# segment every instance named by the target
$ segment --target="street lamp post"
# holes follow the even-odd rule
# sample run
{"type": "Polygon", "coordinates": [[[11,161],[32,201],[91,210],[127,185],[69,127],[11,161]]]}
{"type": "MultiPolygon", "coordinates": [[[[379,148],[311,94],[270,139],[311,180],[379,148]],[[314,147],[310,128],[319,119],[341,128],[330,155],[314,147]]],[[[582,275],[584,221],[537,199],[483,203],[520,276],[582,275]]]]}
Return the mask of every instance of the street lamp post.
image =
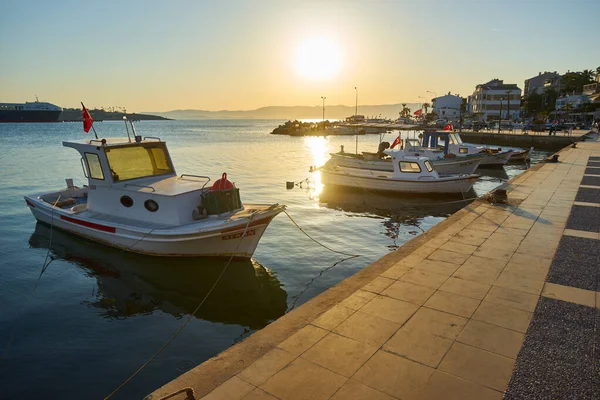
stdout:
{"type": "Polygon", "coordinates": [[[510,96],[511,90],[509,90],[506,92],[507,96],[507,118],[510,122],[511,119],[510,108],[510,96]]]}
{"type": "Polygon", "coordinates": [[[325,119],[324,120],[325,106],[325,101],[326,97],[322,96],[321,97],[321,98],[323,102],[322,115],[323,115],[322,117],[323,123],[325,119]]]}
{"type": "Polygon", "coordinates": [[[358,91],[356,86],[355,88],[356,94],[355,111],[355,121],[356,123],[356,118],[358,114],[357,112],[358,98],[358,91]]]}
{"type": "Polygon", "coordinates": [[[500,132],[501,127],[502,107],[502,102],[504,99],[504,97],[501,97],[500,100],[500,111],[498,123],[498,135],[500,132]]]}

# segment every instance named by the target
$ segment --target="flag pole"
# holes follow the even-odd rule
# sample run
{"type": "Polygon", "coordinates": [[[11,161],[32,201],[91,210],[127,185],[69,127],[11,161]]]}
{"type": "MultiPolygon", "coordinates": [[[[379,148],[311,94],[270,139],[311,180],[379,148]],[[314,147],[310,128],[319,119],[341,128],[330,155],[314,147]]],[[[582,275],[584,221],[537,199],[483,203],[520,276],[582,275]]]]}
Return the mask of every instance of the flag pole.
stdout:
{"type": "Polygon", "coordinates": [[[92,121],[92,125],[91,127],[95,135],[95,138],[98,139],[99,139],[96,131],[95,130],[94,126],[93,128],[93,123],[92,121]]]}

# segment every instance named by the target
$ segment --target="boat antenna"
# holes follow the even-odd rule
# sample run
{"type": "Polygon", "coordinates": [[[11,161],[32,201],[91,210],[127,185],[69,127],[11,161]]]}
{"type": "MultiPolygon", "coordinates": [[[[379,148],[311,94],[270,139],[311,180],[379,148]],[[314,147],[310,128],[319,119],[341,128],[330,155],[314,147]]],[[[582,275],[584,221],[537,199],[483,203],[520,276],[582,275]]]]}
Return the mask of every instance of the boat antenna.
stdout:
{"type": "Polygon", "coordinates": [[[124,114],[123,118],[126,129],[129,142],[131,143],[131,140],[128,127],[127,124],[127,118],[124,114]]]}

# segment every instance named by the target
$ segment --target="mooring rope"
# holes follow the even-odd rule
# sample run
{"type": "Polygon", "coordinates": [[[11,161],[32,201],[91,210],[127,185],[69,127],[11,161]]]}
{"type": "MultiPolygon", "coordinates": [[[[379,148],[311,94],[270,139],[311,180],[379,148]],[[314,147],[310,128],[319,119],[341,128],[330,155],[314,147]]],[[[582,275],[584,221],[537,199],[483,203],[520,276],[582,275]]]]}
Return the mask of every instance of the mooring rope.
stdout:
{"type": "Polygon", "coordinates": [[[52,205],[51,213],[50,232],[49,237],[48,248],[46,256],[44,261],[43,266],[37,279],[33,290],[35,291],[37,285],[43,274],[47,268],[53,260],[53,259],[49,262],[47,263],[48,258],[50,254],[52,242],[53,230],[53,223],[54,209],[60,200],[60,199],[62,195],[59,195],[55,202],[52,205]]]}
{"type": "Polygon", "coordinates": [[[335,250],[321,243],[315,239],[302,229],[296,222],[289,214],[286,210],[283,210],[283,211],[297,228],[310,239],[319,245],[323,247],[332,252],[343,255],[353,257],[359,257],[360,255],[355,254],[351,254],[335,250]]]}
{"type": "Polygon", "coordinates": [[[233,253],[210,289],[198,305],[185,321],[159,349],[143,364],[128,378],[103,399],[108,400],[113,396],[127,384],[136,376],[170,344],[188,324],[198,311],[216,287],[226,271],[246,234],[251,221],[256,213],[256,211],[250,215],[243,233],[233,253]]]}

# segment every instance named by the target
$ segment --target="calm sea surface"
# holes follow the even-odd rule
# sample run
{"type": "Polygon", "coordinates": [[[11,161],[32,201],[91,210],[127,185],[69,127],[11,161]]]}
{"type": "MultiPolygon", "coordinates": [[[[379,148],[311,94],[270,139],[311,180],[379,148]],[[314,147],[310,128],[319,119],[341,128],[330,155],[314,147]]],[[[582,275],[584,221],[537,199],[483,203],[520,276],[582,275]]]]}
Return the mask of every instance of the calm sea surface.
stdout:
{"type": "MultiPolygon", "coordinates": [[[[156,259],[122,252],[83,240],[62,232],[37,224],[21,196],[65,187],[64,178],[74,178],[77,185],[85,184],[77,151],[62,147],[62,141],[89,138],[78,123],[0,125],[0,399],[48,397],[65,399],[104,398],[147,360],[181,325],[203,298],[228,260],[156,259]],[[46,256],[51,263],[42,271],[46,256]]],[[[215,181],[224,171],[240,190],[243,202],[286,203],[290,214],[305,231],[327,246],[359,257],[340,262],[344,257],[317,245],[297,229],[284,213],[273,221],[261,241],[252,261],[232,263],[214,292],[181,334],[140,374],[112,398],[121,399],[139,398],[220,352],[440,222],[465,203],[440,204],[445,200],[415,201],[408,198],[322,189],[317,175],[309,175],[309,166],[322,164],[344,144],[346,151],[355,150],[355,137],[293,137],[268,135],[281,121],[223,120],[219,121],[184,121],[140,122],[135,125],[142,136],[157,136],[167,141],[177,172],[212,176],[215,181]],[[292,190],[286,190],[286,181],[299,182],[310,178],[292,190]]],[[[486,172],[474,190],[480,195],[525,170],[522,165],[486,172]]],[[[100,137],[125,137],[124,125],[118,122],[95,123],[100,137]]],[[[358,151],[376,151],[379,135],[359,136],[358,151]]],[[[388,134],[384,140],[393,141],[394,135],[388,134]]],[[[547,154],[535,153],[534,160],[547,154]]]]}

